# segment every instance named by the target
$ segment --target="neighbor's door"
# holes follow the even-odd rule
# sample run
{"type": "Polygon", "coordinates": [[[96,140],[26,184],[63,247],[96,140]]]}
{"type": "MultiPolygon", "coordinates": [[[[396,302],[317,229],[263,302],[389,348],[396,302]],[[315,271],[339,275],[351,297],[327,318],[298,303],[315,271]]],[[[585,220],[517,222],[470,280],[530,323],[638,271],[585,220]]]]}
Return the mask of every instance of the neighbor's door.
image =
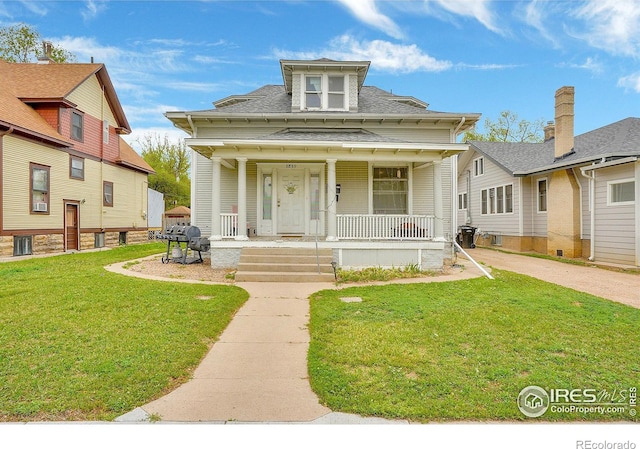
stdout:
{"type": "Polygon", "coordinates": [[[305,230],[305,213],[304,200],[305,196],[304,187],[304,170],[284,170],[279,173],[278,180],[278,195],[277,199],[278,211],[278,233],[285,234],[304,234],[305,230]]]}
{"type": "Polygon", "coordinates": [[[79,250],[79,209],[78,204],[66,203],[65,206],[65,222],[66,244],[66,250],[79,250]]]}

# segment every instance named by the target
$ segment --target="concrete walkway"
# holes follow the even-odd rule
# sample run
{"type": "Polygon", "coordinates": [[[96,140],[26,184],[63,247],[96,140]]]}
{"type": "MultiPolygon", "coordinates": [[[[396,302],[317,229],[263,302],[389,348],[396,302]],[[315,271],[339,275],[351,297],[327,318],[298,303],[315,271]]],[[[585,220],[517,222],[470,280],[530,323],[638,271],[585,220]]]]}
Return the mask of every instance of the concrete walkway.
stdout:
{"type": "Polygon", "coordinates": [[[310,388],[307,372],[307,352],[310,338],[307,326],[309,315],[309,302],[307,298],[315,291],[333,288],[333,284],[239,283],[235,284],[250,293],[250,298],[239,311],[195,372],[192,380],[181,386],[166,396],[142,407],[148,414],[159,415],[163,421],[197,421],[286,422],[299,421],[308,422],[328,414],[332,411],[319,404],[318,399],[310,388]]]}
{"type": "MultiPolygon", "coordinates": [[[[250,296],[195,371],[191,380],[164,396],[116,419],[119,422],[145,422],[156,416],[165,422],[194,422],[227,423],[249,422],[334,424],[339,423],[408,424],[408,421],[387,420],[333,412],[320,404],[309,383],[307,365],[307,355],[310,338],[308,329],[309,313],[309,295],[320,290],[341,288],[331,283],[239,283],[235,285],[248,291],[250,296]]],[[[464,270],[456,270],[450,275],[395,281],[404,283],[425,282],[442,282],[480,277],[482,273],[473,266],[464,270]]],[[[106,268],[112,272],[167,281],[175,280],[145,275],[121,268],[123,264],[116,264],[106,268]]]]}
{"type": "MultiPolygon", "coordinates": [[[[640,309],[640,275],[618,272],[604,269],[593,266],[582,266],[511,253],[505,253],[489,249],[475,248],[470,250],[465,249],[472,258],[478,262],[497,269],[503,269],[537,278],[552,283],[632,306],[640,309]]],[[[460,260],[464,260],[460,254],[460,260]]]]}

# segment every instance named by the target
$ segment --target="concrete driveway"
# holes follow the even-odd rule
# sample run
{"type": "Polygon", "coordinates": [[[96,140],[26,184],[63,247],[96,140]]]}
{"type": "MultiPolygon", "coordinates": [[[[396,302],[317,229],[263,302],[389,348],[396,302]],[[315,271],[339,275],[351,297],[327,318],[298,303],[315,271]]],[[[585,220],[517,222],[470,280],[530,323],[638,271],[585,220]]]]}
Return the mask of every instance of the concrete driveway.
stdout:
{"type": "MultiPolygon", "coordinates": [[[[640,308],[640,274],[622,273],[592,266],[581,266],[517,254],[501,252],[489,249],[477,248],[464,250],[477,262],[493,268],[507,270],[526,275],[614,301],[629,305],[636,308],[640,308]]],[[[461,253],[459,259],[464,259],[461,253]]]]}

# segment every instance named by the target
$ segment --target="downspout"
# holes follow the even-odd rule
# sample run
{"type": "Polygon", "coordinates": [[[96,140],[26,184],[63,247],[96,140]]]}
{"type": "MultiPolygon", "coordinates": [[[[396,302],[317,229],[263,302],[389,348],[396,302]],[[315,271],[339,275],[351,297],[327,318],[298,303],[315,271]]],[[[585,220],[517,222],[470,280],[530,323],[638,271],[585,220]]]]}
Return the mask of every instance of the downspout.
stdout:
{"type": "Polygon", "coordinates": [[[581,167],[580,169],[581,173],[585,178],[589,179],[589,193],[590,215],[590,255],[588,258],[589,261],[595,261],[595,184],[596,180],[595,171],[595,161],[590,168],[586,167],[581,167]],[[586,173],[587,169],[591,171],[591,175],[587,175],[586,173]]]}
{"type": "Polygon", "coordinates": [[[453,135],[454,133],[454,140],[457,140],[457,135],[461,128],[464,124],[466,120],[466,117],[463,116],[460,122],[455,129],[453,135]]]}

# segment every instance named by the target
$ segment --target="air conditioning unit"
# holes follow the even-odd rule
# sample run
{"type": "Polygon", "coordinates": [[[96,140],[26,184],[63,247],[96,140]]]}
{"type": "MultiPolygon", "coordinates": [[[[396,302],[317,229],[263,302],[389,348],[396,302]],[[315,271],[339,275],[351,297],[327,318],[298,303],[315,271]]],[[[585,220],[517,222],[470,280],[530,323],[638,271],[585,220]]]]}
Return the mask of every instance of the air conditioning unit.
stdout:
{"type": "Polygon", "coordinates": [[[47,203],[39,202],[38,203],[34,203],[33,207],[33,211],[42,212],[47,212],[47,203]]]}

